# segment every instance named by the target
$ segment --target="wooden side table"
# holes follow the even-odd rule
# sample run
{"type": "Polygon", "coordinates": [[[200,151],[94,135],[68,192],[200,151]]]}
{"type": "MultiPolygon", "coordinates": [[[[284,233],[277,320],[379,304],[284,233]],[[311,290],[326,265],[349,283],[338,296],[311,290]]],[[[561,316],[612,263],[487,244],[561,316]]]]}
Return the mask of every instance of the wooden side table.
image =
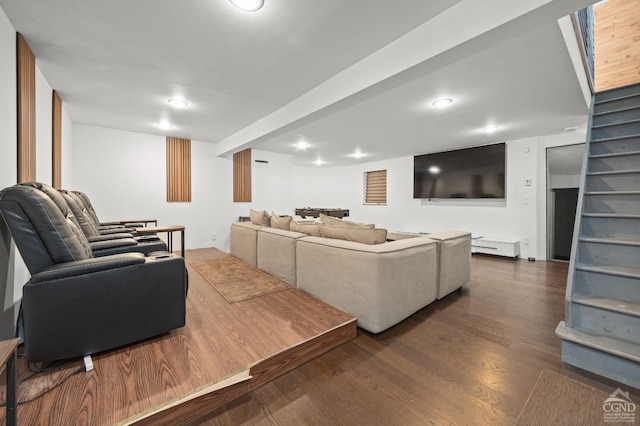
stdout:
{"type": "Polygon", "coordinates": [[[184,259],[185,255],[185,247],[184,234],[185,226],[181,225],[170,225],[168,226],[156,227],[152,227],[138,228],[137,230],[138,234],[144,235],[145,234],[155,234],[161,232],[167,232],[167,241],[168,251],[172,253],[173,243],[173,232],[180,231],[181,233],[181,255],[184,259]]]}
{"type": "Polygon", "coordinates": [[[0,341],[0,366],[6,366],[6,426],[14,426],[17,424],[16,393],[16,360],[17,356],[16,351],[19,342],[18,338],[0,341]]]}

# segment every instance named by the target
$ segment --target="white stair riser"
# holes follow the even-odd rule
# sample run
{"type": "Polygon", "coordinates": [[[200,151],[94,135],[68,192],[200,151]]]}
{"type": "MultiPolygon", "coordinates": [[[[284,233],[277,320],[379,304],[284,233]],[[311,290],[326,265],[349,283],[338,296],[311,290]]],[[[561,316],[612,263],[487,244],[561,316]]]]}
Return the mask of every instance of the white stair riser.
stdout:
{"type": "Polygon", "coordinates": [[[576,270],[574,276],[574,294],[579,295],[587,295],[599,297],[606,297],[640,303],[640,280],[627,277],[576,270]]]}
{"type": "Polygon", "coordinates": [[[611,379],[636,388],[640,388],[640,364],[630,360],[603,352],[575,343],[563,340],[562,345],[562,358],[563,362],[611,379]]]}
{"type": "Polygon", "coordinates": [[[628,266],[637,266],[640,256],[640,246],[630,246],[609,244],[585,242],[581,241],[578,244],[578,260],[579,264],[588,265],[596,265],[619,266],[625,267],[628,266]]]}
{"type": "Polygon", "coordinates": [[[640,214],[640,194],[634,194],[627,195],[611,194],[601,195],[591,194],[585,194],[584,201],[584,213],[603,213],[626,214],[640,214]]]}
{"type": "Polygon", "coordinates": [[[640,241],[640,219],[589,217],[583,217],[581,223],[581,235],[585,237],[603,238],[607,238],[619,240],[634,241],[640,241]]]}
{"type": "Polygon", "coordinates": [[[585,330],[589,330],[608,337],[617,338],[640,344],[640,317],[607,310],[592,306],[583,305],[574,303],[572,310],[572,327],[579,327],[585,330]]]}
{"type": "Polygon", "coordinates": [[[590,154],[594,155],[627,152],[640,152],[640,137],[631,138],[621,139],[603,142],[590,143],[590,154]]]}
{"type": "Polygon", "coordinates": [[[627,123],[612,125],[604,127],[597,128],[593,128],[591,134],[593,139],[601,139],[634,135],[640,135],[640,122],[630,122],[632,123],[627,123]]]}

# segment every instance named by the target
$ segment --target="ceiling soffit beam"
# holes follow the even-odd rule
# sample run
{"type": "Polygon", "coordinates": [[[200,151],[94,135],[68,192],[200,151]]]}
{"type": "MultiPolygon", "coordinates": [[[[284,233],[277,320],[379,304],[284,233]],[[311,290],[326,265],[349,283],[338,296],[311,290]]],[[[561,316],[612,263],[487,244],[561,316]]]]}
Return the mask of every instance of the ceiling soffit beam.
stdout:
{"type": "Polygon", "coordinates": [[[460,59],[536,28],[596,2],[596,0],[531,0],[526,2],[507,0],[495,0],[489,3],[475,0],[464,0],[331,78],[279,109],[219,142],[217,155],[225,156],[248,147],[256,147],[262,141],[290,131],[297,127],[342,109],[429,72],[455,62],[460,59]]]}

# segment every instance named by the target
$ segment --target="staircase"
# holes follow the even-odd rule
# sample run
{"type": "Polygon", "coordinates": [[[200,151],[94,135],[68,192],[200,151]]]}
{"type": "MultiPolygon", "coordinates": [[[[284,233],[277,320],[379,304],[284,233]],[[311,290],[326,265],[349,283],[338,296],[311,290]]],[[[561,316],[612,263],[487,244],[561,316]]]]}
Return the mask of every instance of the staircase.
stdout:
{"type": "Polygon", "coordinates": [[[565,302],[565,321],[560,321],[555,333],[562,338],[562,360],[567,363],[640,389],[640,84],[636,84],[595,94],[590,120],[590,131],[587,138],[586,157],[583,168],[565,302]]]}

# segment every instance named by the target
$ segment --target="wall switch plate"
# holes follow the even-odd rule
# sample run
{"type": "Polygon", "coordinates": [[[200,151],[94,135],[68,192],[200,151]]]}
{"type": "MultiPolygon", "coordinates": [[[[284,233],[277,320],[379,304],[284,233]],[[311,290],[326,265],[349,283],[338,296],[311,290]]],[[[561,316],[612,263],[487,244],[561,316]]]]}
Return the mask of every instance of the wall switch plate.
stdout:
{"type": "Polygon", "coordinates": [[[213,240],[211,241],[216,241],[217,237],[217,236],[216,234],[212,234],[211,239],[213,240]]]}

